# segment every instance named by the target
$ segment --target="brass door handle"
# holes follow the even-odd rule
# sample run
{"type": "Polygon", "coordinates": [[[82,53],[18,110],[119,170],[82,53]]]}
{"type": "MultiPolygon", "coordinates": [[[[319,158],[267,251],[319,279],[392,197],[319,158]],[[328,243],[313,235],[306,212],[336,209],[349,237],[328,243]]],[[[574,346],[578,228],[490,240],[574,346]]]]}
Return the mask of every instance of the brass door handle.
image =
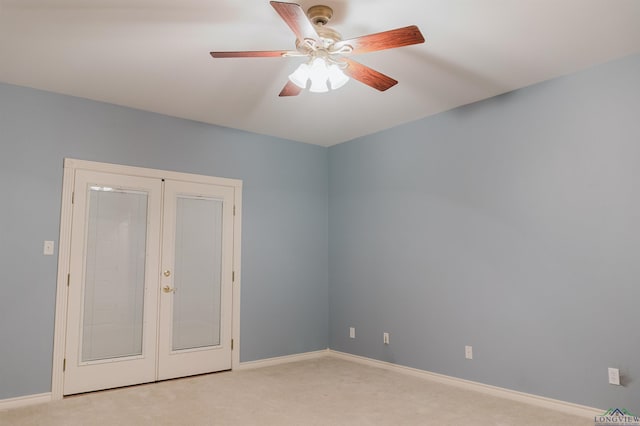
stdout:
{"type": "Polygon", "coordinates": [[[176,291],[176,289],[169,286],[170,285],[166,285],[162,288],[165,293],[175,293],[176,291]]]}

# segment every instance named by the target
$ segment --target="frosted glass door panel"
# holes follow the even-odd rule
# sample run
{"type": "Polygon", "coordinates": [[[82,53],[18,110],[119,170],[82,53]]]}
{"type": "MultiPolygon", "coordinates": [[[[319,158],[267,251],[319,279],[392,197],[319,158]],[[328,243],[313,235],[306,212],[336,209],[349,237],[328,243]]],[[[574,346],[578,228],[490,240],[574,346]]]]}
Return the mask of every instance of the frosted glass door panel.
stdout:
{"type": "Polygon", "coordinates": [[[78,169],[74,171],[74,196],[71,234],[65,358],[64,395],[148,382],[155,380],[157,369],[157,343],[159,283],[159,262],[162,208],[162,181],[158,179],[91,170],[78,169]]]}
{"type": "Polygon", "coordinates": [[[225,370],[231,368],[232,346],[231,330],[233,261],[233,215],[234,187],[203,183],[179,181],[166,179],[164,183],[162,264],[158,348],[158,378],[162,380],[189,375],[225,370]]]}
{"type": "Polygon", "coordinates": [[[215,346],[220,345],[221,281],[222,251],[222,220],[223,204],[221,200],[178,196],[176,202],[175,256],[174,285],[172,347],[173,351],[215,346]]]}
{"type": "Polygon", "coordinates": [[[89,187],[86,238],[85,282],[83,306],[81,362],[142,355],[143,349],[143,312],[145,284],[146,237],[147,233],[147,193],[138,191],[115,190],[111,188],[89,187]]]}

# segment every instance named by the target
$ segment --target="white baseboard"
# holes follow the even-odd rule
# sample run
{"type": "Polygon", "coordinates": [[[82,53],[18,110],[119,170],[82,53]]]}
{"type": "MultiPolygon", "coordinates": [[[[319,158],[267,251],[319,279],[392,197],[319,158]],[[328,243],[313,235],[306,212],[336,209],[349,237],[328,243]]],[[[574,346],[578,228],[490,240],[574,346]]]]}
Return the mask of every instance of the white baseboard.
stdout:
{"type": "Polygon", "coordinates": [[[265,367],[283,364],[292,362],[315,359],[327,356],[329,351],[328,349],[318,351],[271,358],[261,360],[242,362],[240,364],[235,370],[245,370],[265,367]]]}
{"type": "Polygon", "coordinates": [[[409,375],[482,393],[545,408],[592,419],[596,416],[601,415],[605,410],[595,408],[535,395],[480,383],[413,368],[332,350],[328,350],[328,355],[334,357],[409,375]]]}
{"type": "Polygon", "coordinates": [[[45,393],[12,398],[0,400],[0,411],[31,405],[49,402],[52,400],[50,391],[49,393],[45,393]]]}

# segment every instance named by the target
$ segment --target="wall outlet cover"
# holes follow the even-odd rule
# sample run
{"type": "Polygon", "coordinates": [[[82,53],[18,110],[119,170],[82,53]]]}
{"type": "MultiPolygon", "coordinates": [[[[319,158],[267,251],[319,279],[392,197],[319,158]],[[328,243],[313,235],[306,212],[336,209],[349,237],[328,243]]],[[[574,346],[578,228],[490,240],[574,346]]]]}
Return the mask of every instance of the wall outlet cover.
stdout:
{"type": "Polygon", "coordinates": [[[44,245],[43,254],[46,255],[53,255],[54,253],[54,241],[44,241],[44,245]]]}
{"type": "Polygon", "coordinates": [[[472,346],[465,346],[465,358],[470,360],[473,359],[473,353],[472,346]]]}

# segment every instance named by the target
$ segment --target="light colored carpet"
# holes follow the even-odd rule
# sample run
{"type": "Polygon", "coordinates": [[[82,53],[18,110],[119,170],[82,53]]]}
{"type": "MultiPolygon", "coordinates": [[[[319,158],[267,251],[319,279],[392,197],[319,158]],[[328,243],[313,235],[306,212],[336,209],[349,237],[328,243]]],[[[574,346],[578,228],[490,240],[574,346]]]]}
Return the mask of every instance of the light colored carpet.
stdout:
{"type": "Polygon", "coordinates": [[[322,358],[250,370],[219,373],[75,396],[58,401],[0,412],[0,425],[84,426],[99,425],[391,425],[585,425],[593,426],[593,420],[548,410],[410,376],[331,357],[322,358]]]}

